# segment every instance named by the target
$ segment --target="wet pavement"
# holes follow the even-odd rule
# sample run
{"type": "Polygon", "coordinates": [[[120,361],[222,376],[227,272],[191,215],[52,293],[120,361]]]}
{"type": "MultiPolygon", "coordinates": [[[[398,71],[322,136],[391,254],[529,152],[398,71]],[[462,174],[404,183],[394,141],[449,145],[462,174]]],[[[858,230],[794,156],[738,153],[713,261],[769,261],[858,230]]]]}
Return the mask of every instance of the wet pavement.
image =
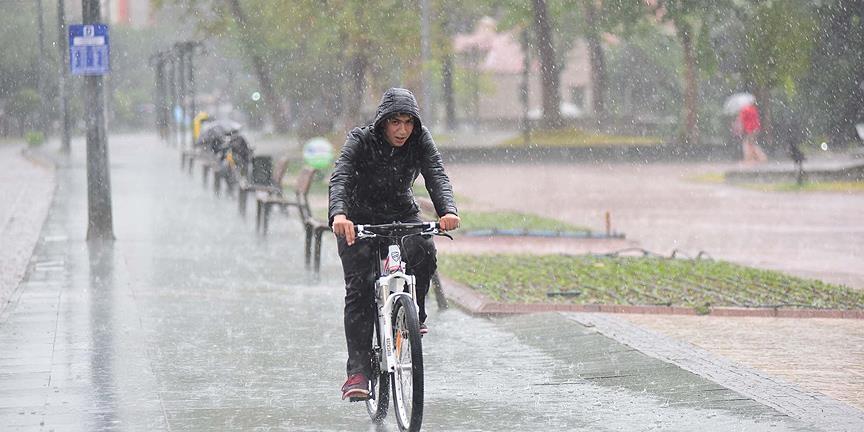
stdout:
{"type": "MultiPolygon", "coordinates": [[[[312,278],[303,268],[301,227],[295,216],[274,218],[267,239],[256,237],[253,222],[239,218],[234,199],[218,198],[202,187],[197,169],[193,178],[178,170],[178,153],[148,136],[111,137],[110,145],[116,242],[112,244],[86,243],[86,187],[83,155],[75,156],[58,168],[56,197],[23,281],[0,316],[0,430],[50,431],[155,430],[286,430],[293,431],[394,430],[391,417],[380,429],[370,424],[363,405],[340,401],[338,390],[344,379],[345,351],[341,319],[343,289],[333,243],[325,239],[321,279],[312,278]]],[[[797,418],[681,367],[626,346],[569,316],[554,314],[488,319],[471,317],[457,310],[437,311],[430,312],[431,334],[424,339],[427,373],[424,429],[461,431],[636,430],[776,431],[849,430],[849,421],[827,422],[820,418],[797,418]]]]}
{"type": "Polygon", "coordinates": [[[638,326],[655,331],[712,352],[717,356],[745,365],[812,391],[822,393],[834,399],[846,402],[860,410],[864,409],[864,320],[859,319],[781,318],[750,317],[685,316],[628,314],[618,316],[638,326]]]}
{"type": "Polygon", "coordinates": [[[4,161],[0,174],[0,236],[2,247],[0,254],[0,313],[23,277],[30,257],[34,249],[39,232],[47,215],[54,188],[54,172],[51,164],[25,154],[26,147],[23,143],[0,143],[0,160],[4,161]]]}
{"type": "MultiPolygon", "coordinates": [[[[864,194],[835,192],[769,192],[698,180],[703,176],[720,173],[738,166],[730,163],[621,163],[593,163],[453,164],[448,167],[457,193],[475,210],[512,210],[529,212],[603,230],[603,213],[610,210],[613,228],[627,234],[627,242],[667,256],[676,249],[691,257],[704,250],[712,257],[759,268],[777,269],[786,273],[864,289],[864,235],[859,215],[864,214],[864,194]]],[[[701,348],[815,392],[821,392],[864,410],[864,375],[860,365],[864,364],[863,320],[702,317],[633,314],[622,318],[701,348]]],[[[577,247],[557,241],[542,244],[515,241],[513,246],[551,253],[580,253],[577,247]]],[[[592,252],[606,252],[603,247],[588,245],[592,252]]],[[[783,166],[782,162],[771,161],[764,168],[783,166]]],[[[605,245],[616,250],[625,249],[620,245],[605,245]]]]}

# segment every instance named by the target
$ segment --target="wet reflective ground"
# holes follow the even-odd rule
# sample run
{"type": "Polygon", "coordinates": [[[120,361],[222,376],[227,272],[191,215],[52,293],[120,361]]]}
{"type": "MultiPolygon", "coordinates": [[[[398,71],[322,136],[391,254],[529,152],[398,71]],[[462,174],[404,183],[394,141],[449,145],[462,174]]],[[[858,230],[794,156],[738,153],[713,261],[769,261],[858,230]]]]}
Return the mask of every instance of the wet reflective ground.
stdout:
{"type": "MultiPolygon", "coordinates": [[[[179,155],[147,135],[111,138],[112,182],[116,243],[88,245],[84,239],[86,224],[86,187],[83,155],[75,156],[56,172],[59,185],[54,203],[26,277],[9,308],[0,316],[0,430],[89,431],[219,431],[224,430],[355,431],[396,429],[391,417],[377,429],[369,422],[363,404],[341,402],[339,389],[344,379],[345,350],[341,316],[343,291],[340,268],[331,239],[325,239],[322,276],[317,282],[303,268],[301,227],[295,216],[274,215],[267,239],[255,236],[254,221],[239,218],[234,199],[216,197],[202,186],[198,169],[192,178],[179,170],[179,155]]],[[[540,315],[489,320],[467,316],[458,310],[438,311],[431,305],[431,334],[424,339],[427,373],[424,430],[460,431],[641,430],[743,430],[750,431],[819,430],[818,426],[800,422],[688,372],[646,356],[559,315],[540,315]]]]}

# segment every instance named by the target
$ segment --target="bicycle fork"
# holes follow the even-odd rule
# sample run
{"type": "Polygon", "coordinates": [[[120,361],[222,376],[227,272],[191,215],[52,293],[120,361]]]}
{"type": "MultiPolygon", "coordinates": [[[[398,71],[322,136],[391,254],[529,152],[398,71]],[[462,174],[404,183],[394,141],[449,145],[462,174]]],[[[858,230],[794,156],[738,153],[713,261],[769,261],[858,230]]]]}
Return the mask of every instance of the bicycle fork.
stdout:
{"type": "Polygon", "coordinates": [[[381,356],[382,366],[381,371],[385,370],[391,373],[395,373],[395,352],[394,347],[395,343],[393,335],[393,328],[391,320],[393,307],[398,297],[404,296],[410,298],[417,311],[415,277],[412,275],[407,275],[400,271],[379,278],[376,287],[377,295],[376,302],[378,305],[378,319],[380,324],[380,328],[383,333],[382,337],[384,354],[381,356]],[[402,288],[406,283],[409,288],[408,292],[404,292],[402,288]]]}

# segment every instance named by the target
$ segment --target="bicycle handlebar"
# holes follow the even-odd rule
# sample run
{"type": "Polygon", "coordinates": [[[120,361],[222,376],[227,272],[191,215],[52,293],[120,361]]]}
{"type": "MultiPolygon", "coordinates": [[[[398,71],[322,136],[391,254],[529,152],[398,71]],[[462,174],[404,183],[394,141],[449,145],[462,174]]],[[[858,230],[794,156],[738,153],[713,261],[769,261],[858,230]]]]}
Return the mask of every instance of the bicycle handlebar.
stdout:
{"type": "Polygon", "coordinates": [[[383,236],[421,234],[437,234],[440,230],[440,226],[439,222],[415,222],[413,223],[397,223],[370,225],[359,224],[354,226],[356,234],[361,237],[371,237],[379,235],[383,236]]]}

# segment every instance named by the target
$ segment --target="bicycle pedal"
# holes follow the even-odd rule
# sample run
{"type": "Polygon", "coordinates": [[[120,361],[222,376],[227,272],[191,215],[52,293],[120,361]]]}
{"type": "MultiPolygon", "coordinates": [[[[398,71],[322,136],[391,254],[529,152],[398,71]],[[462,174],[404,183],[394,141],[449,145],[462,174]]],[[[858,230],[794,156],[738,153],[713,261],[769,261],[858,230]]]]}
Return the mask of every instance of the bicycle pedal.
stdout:
{"type": "Polygon", "coordinates": [[[369,399],[371,398],[367,396],[365,397],[350,397],[349,400],[351,402],[364,402],[369,399]]]}

